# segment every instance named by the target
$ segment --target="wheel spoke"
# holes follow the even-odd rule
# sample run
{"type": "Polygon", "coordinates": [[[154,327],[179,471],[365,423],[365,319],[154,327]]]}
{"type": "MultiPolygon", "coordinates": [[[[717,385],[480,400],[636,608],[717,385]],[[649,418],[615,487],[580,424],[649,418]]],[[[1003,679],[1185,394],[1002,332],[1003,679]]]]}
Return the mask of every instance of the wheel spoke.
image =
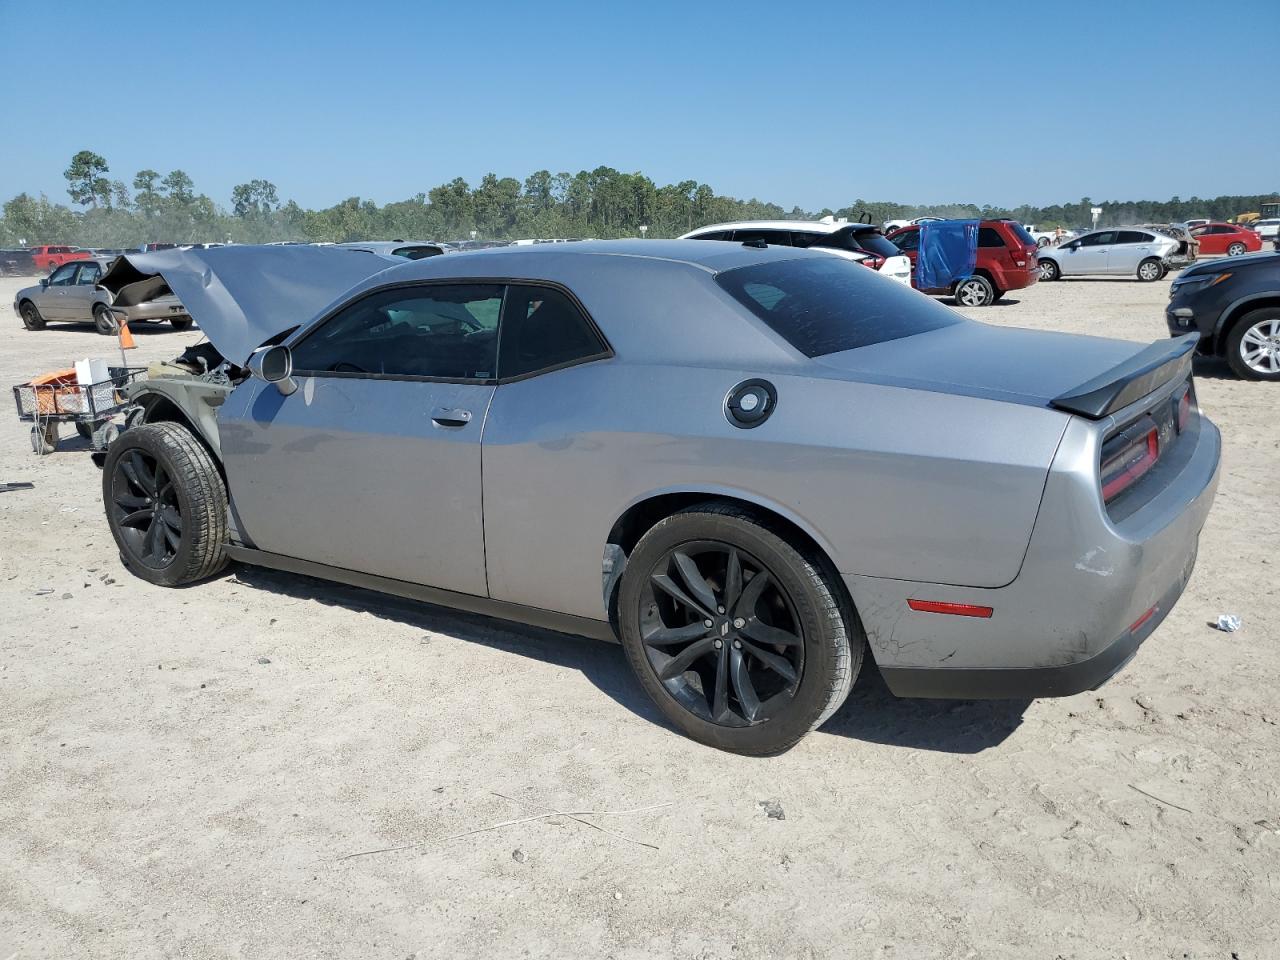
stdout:
{"type": "Polygon", "coordinates": [[[153,511],[149,508],[144,508],[127,514],[119,520],[120,525],[129,527],[140,526],[142,520],[150,520],[154,516],[153,511]]]}
{"type": "Polygon", "coordinates": [[[704,636],[707,632],[707,628],[699,621],[683,627],[674,628],[660,627],[643,638],[645,644],[652,646],[661,646],[689,641],[704,636]]]}
{"type": "Polygon", "coordinates": [[[113,496],[113,500],[116,505],[125,509],[137,509],[146,506],[150,506],[151,502],[150,498],[143,496],[136,496],[129,494],[118,494],[113,496]]]}
{"type": "Polygon", "coordinates": [[[749,721],[756,721],[760,708],[760,703],[754,687],[747,672],[745,659],[740,650],[732,649],[730,656],[730,674],[734,690],[745,717],[749,721]]]}
{"type": "Polygon", "coordinates": [[[688,646],[663,666],[659,672],[659,678],[663,680],[670,680],[679,676],[689,669],[693,662],[699,657],[713,650],[712,640],[707,637],[688,646]]]}
{"type": "Polygon", "coordinates": [[[146,531],[145,538],[146,556],[158,562],[164,560],[163,545],[162,524],[157,521],[153,521],[146,531]]]}
{"type": "Polygon", "coordinates": [[[182,527],[180,514],[176,508],[168,505],[161,506],[160,516],[166,525],[178,533],[181,533],[182,527]]]}
{"type": "Polygon", "coordinates": [[[154,498],[156,494],[155,475],[147,466],[144,459],[138,451],[134,450],[130,454],[129,460],[123,465],[128,479],[149,496],[154,498]]]}
{"type": "Polygon", "coordinates": [[[769,581],[769,574],[765,571],[760,569],[746,584],[733,610],[733,615],[738,618],[747,619],[754,618],[756,606],[765,587],[769,581]]]}
{"type": "Polygon", "coordinates": [[[731,611],[741,595],[742,589],[742,570],[739,552],[732,547],[727,558],[724,595],[724,606],[731,611]]]}
{"type": "Polygon", "coordinates": [[[672,556],[686,586],[695,598],[708,610],[715,611],[718,606],[714,591],[711,586],[702,575],[693,560],[685,553],[677,550],[672,556]]]}
{"type": "Polygon", "coordinates": [[[763,650],[751,643],[743,642],[743,649],[747,650],[767,667],[790,682],[796,682],[797,674],[794,667],[785,658],[773,653],[763,650]]]}
{"type": "Polygon", "coordinates": [[[718,721],[728,715],[728,695],[729,689],[728,662],[729,646],[723,646],[720,650],[717,658],[714,696],[711,706],[711,714],[713,721],[718,721]]]}
{"type": "Polygon", "coordinates": [[[713,614],[701,604],[690,597],[666,574],[655,574],[650,578],[653,584],[674,599],[700,615],[705,619],[711,619],[713,614]]]}
{"type": "Polygon", "coordinates": [[[780,629],[765,623],[754,617],[748,618],[740,632],[746,636],[760,643],[782,646],[795,646],[800,644],[800,638],[795,634],[780,629]]]}
{"type": "Polygon", "coordinates": [[[161,525],[165,541],[172,552],[176,553],[180,544],[180,534],[167,525],[161,525]]]}

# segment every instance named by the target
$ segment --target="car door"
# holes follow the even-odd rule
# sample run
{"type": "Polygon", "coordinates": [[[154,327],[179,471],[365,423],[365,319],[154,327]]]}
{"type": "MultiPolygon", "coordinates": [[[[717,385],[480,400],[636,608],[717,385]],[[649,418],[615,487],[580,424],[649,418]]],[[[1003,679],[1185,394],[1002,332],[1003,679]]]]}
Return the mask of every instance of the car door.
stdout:
{"type": "Polygon", "coordinates": [[[219,431],[233,515],[245,541],[263,551],[463,593],[486,596],[481,479],[481,436],[496,381],[498,323],[504,288],[502,284],[437,283],[379,289],[358,299],[290,339],[297,391],[286,397],[274,385],[251,379],[237,388],[219,411],[219,431]]]}
{"type": "Polygon", "coordinates": [[[1102,231],[1084,235],[1080,239],[1062,247],[1063,254],[1059,259],[1060,272],[1064,275],[1079,275],[1104,274],[1108,272],[1108,259],[1110,248],[1116,237],[1115,231],[1102,231]]]}
{"type": "Polygon", "coordinates": [[[68,263],[56,268],[50,276],[47,283],[35,297],[37,309],[46,320],[62,320],[71,319],[69,314],[68,291],[73,287],[79,264],[68,263]]]}
{"type": "Polygon", "coordinates": [[[1192,236],[1199,241],[1201,254],[1223,254],[1226,249],[1225,236],[1216,225],[1205,225],[1191,230],[1192,236]]]}
{"type": "Polygon", "coordinates": [[[1143,231],[1133,231],[1125,230],[1117,232],[1116,241],[1112,246],[1108,258],[1108,273],[1119,275],[1130,275],[1135,273],[1142,260],[1158,255],[1153,236],[1143,231]]]}
{"type": "Polygon", "coordinates": [[[66,288],[62,305],[66,315],[64,319],[82,321],[92,321],[93,296],[102,273],[100,265],[93,261],[77,261],[67,265],[77,267],[74,282],[66,288]]]}

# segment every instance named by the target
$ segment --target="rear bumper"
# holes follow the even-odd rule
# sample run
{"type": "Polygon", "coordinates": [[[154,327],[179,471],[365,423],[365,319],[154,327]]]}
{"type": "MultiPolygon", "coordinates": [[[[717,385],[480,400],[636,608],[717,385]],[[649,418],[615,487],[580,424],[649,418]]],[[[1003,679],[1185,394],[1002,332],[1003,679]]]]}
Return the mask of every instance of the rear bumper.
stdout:
{"type": "Polygon", "coordinates": [[[1211,421],[1198,417],[1193,447],[1178,471],[1153,498],[1119,522],[1110,520],[1097,490],[1098,447],[1078,418],[1068,429],[1048,479],[1042,504],[1020,572],[1009,585],[991,589],[846,575],[845,580],[863,622],[873,654],[891,692],[901,696],[964,698],[1023,698],[1069,695],[1096,687],[1122,668],[1168,614],[1185,588],[1195,562],[1199,536],[1215,494],[1219,476],[1220,436],[1211,421]],[[989,619],[918,612],[907,606],[909,598],[986,606],[994,611],[989,619]]]}
{"type": "Polygon", "coordinates": [[[113,306],[112,310],[118,319],[128,323],[151,322],[167,320],[174,318],[182,319],[188,316],[186,308],[179,302],[174,299],[167,301],[163,300],[151,301],[129,306],[113,306]]]}

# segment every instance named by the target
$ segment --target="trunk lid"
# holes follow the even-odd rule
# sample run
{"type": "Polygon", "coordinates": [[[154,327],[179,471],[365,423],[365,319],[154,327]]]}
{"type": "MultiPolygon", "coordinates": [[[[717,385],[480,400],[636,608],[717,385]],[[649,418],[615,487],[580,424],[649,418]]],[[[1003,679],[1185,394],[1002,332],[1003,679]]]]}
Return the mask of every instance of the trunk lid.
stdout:
{"type": "Polygon", "coordinates": [[[1057,398],[1134,358],[1146,349],[1144,345],[1125,341],[1025,329],[993,327],[973,320],[932,331],[816,358],[814,362],[867,381],[1040,406],[1051,406],[1057,398]]]}

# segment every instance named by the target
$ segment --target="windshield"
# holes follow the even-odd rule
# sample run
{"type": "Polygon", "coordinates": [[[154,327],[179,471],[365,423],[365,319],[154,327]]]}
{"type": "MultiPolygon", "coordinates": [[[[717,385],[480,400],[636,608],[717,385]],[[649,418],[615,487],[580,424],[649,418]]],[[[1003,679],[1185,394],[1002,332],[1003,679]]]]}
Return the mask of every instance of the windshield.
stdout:
{"type": "Polygon", "coordinates": [[[921,333],[964,322],[958,314],[900,283],[888,280],[854,262],[825,257],[768,262],[722,272],[715,277],[720,286],[805,356],[815,357],[921,333]]]}

